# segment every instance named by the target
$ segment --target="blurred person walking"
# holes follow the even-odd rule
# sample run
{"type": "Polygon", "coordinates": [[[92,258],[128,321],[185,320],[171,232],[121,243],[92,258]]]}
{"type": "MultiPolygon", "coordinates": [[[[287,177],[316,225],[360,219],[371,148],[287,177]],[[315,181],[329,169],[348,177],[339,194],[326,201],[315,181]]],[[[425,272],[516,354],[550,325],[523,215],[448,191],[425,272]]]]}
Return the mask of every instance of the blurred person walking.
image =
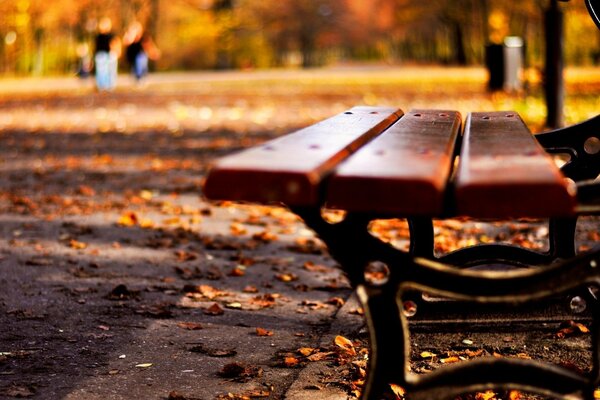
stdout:
{"type": "Polygon", "coordinates": [[[138,82],[148,74],[148,61],[160,58],[160,51],[149,36],[145,32],[141,23],[134,21],[129,26],[126,32],[123,40],[126,47],[126,57],[131,69],[132,74],[138,82]]]}
{"type": "Polygon", "coordinates": [[[104,17],[98,22],[98,33],[95,40],[95,54],[94,58],[95,66],[96,85],[98,90],[112,90],[116,85],[118,61],[121,51],[121,46],[119,38],[112,33],[112,22],[110,18],[104,17]]]}

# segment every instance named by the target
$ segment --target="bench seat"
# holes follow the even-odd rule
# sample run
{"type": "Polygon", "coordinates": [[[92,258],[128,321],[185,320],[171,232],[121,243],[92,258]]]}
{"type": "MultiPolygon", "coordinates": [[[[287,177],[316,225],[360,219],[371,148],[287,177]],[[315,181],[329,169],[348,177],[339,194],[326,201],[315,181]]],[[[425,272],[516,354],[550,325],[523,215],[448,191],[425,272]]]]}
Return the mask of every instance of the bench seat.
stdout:
{"type": "Polygon", "coordinates": [[[562,174],[551,158],[537,142],[516,112],[471,113],[467,116],[464,132],[461,137],[461,116],[457,111],[435,110],[412,110],[405,115],[399,109],[375,107],[355,107],[348,111],[296,132],[219,160],[210,170],[204,188],[206,197],[215,200],[229,200],[266,203],[283,203],[291,207],[324,206],[356,212],[391,214],[403,217],[418,216],[440,217],[463,216],[482,218],[554,217],[576,215],[576,189],[562,174]]]}

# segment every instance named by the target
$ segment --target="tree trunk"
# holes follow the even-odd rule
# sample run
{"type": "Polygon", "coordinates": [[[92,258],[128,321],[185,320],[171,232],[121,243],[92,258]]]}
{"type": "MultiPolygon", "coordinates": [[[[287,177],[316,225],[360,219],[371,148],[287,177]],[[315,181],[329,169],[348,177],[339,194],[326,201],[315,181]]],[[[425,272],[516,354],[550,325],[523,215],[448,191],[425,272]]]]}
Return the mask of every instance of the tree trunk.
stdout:
{"type": "Polygon", "coordinates": [[[564,78],[563,74],[564,64],[564,33],[563,14],[558,5],[557,0],[551,0],[551,4],[545,13],[545,38],[546,46],[545,69],[545,94],[547,109],[546,125],[550,128],[558,128],[563,125],[564,91],[564,78]]]}
{"type": "Polygon", "coordinates": [[[461,23],[458,21],[453,21],[453,32],[454,50],[455,48],[454,55],[454,60],[456,64],[463,66],[467,64],[467,60],[466,51],[464,43],[464,32],[461,23]]]}

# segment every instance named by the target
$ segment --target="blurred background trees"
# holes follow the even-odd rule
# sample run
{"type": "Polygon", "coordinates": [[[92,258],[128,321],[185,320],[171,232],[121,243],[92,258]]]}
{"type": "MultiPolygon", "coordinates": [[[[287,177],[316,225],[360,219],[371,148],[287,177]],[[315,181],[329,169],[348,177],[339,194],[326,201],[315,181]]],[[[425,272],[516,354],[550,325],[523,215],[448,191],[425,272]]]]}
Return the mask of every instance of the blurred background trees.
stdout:
{"type": "MultiPolygon", "coordinates": [[[[164,54],[154,67],[160,70],[205,69],[212,68],[258,68],[282,66],[297,66],[308,67],[338,62],[366,61],[438,63],[464,65],[483,64],[485,44],[501,41],[507,35],[521,36],[525,41],[529,66],[543,65],[543,12],[550,0],[495,1],[491,0],[175,0],[1,0],[0,7],[0,74],[53,74],[74,73],[80,51],[86,46],[91,47],[98,20],[105,15],[111,17],[116,31],[122,33],[131,20],[140,20],[164,54]]],[[[566,56],[568,64],[596,64],[600,55],[600,37],[587,13],[582,0],[572,0],[562,6],[566,14],[566,56]]]]}

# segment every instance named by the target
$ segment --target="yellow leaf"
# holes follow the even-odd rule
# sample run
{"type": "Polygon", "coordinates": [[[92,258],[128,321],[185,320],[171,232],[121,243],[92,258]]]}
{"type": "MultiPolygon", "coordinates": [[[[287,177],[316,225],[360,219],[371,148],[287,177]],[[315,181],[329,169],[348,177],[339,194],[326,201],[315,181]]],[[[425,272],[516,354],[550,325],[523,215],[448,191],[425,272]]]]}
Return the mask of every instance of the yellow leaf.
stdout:
{"type": "Polygon", "coordinates": [[[426,351],[424,351],[420,354],[421,358],[431,358],[436,356],[436,354],[426,351]]]}
{"type": "Polygon", "coordinates": [[[135,365],[136,368],[148,368],[152,366],[154,364],[150,363],[143,363],[135,365]]]}
{"type": "Polygon", "coordinates": [[[492,400],[496,399],[496,393],[490,390],[489,390],[484,393],[477,393],[476,398],[476,400],[492,400]]]}
{"type": "Polygon", "coordinates": [[[304,356],[307,357],[311,355],[314,351],[315,350],[314,348],[304,347],[299,349],[298,348],[298,352],[304,356]]]}
{"type": "Polygon", "coordinates": [[[141,192],[140,190],[139,196],[143,199],[148,201],[152,199],[153,197],[153,195],[151,191],[147,190],[142,190],[141,192]]]}
{"type": "Polygon", "coordinates": [[[131,211],[126,211],[128,212],[123,213],[119,219],[118,218],[117,224],[123,226],[133,226],[137,224],[138,220],[136,213],[131,211]]]}

